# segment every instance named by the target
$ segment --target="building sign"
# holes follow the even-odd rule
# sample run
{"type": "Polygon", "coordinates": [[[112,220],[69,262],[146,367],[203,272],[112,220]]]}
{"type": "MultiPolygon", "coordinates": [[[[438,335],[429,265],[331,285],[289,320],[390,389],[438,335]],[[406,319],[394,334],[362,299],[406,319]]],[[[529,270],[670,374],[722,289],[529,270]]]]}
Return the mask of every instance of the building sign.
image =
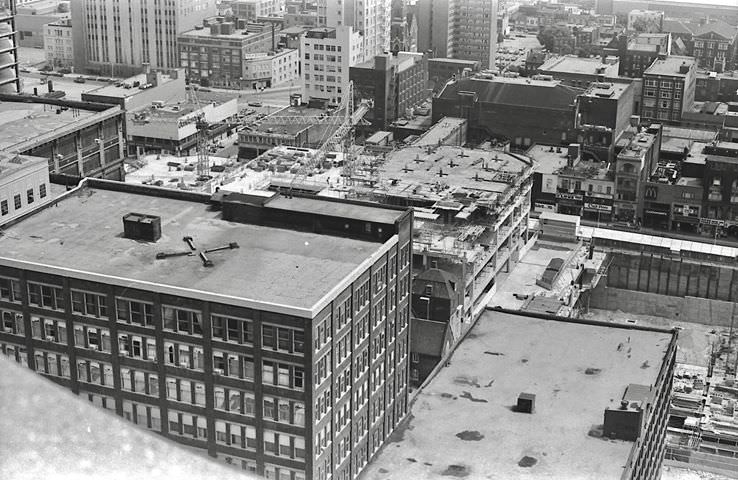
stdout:
{"type": "Polygon", "coordinates": [[[647,199],[651,199],[653,200],[657,198],[658,194],[658,188],[655,186],[650,185],[645,187],[644,196],[647,199]]]}
{"type": "Polygon", "coordinates": [[[180,129],[190,124],[194,123],[199,119],[205,115],[201,112],[200,112],[196,115],[195,115],[184,118],[179,119],[177,125],[180,129]]]}
{"type": "Polygon", "coordinates": [[[668,212],[661,211],[657,210],[648,209],[644,211],[646,214],[662,216],[667,216],[669,215],[668,212]]]}
{"type": "Polygon", "coordinates": [[[583,200],[583,196],[580,194],[566,193],[558,192],[560,193],[556,193],[556,198],[559,199],[575,201],[580,202],[583,200]]]}
{"type": "Polygon", "coordinates": [[[596,203],[585,202],[584,204],[584,208],[597,211],[610,213],[612,211],[612,207],[613,206],[596,203]]]}
{"type": "Polygon", "coordinates": [[[674,215],[677,215],[687,217],[692,217],[696,218],[699,217],[699,207],[695,206],[688,205],[674,204],[672,210],[674,215]]]}
{"type": "Polygon", "coordinates": [[[700,218],[700,224],[703,225],[717,226],[721,226],[721,227],[726,225],[726,222],[723,220],[706,218],[702,217],[704,218],[700,218]]]}
{"type": "Polygon", "coordinates": [[[557,210],[555,205],[547,204],[539,202],[535,202],[534,206],[535,210],[549,210],[553,211],[557,210]]]}

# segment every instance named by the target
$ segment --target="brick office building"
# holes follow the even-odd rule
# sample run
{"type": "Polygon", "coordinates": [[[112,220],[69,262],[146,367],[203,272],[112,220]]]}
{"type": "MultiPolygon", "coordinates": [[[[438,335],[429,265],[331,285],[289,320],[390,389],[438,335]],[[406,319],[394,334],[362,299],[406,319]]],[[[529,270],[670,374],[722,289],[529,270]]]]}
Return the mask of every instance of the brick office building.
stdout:
{"type": "Polygon", "coordinates": [[[269,478],[300,479],[355,478],[407,413],[408,339],[412,214],[408,211],[351,203],[274,195],[265,197],[231,194],[223,198],[89,179],[54,202],[55,208],[42,208],[9,225],[0,243],[0,346],[2,352],[84,397],[162,435],[269,478]]]}

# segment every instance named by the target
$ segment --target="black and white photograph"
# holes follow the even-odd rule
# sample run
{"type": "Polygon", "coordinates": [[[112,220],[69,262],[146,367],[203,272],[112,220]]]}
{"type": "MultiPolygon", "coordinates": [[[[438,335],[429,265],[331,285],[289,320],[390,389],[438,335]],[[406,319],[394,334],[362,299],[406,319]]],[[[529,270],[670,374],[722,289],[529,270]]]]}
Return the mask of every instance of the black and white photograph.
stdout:
{"type": "Polygon", "coordinates": [[[0,479],[5,480],[585,480],[738,480],[738,0],[0,0],[0,479]]]}

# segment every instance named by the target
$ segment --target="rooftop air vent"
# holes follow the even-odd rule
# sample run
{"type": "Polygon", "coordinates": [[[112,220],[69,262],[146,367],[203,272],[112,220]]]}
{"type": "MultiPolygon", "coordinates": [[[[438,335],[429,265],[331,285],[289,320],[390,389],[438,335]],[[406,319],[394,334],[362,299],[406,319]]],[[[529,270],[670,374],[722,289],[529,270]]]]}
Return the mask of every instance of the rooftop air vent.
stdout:
{"type": "Polygon", "coordinates": [[[535,409],[535,401],[536,395],[529,393],[520,393],[520,394],[517,400],[516,411],[520,413],[525,413],[532,414],[535,409]]]}
{"type": "Polygon", "coordinates": [[[156,216],[132,212],[123,216],[124,232],[125,238],[150,242],[156,242],[161,236],[161,220],[159,216],[156,216]]]}

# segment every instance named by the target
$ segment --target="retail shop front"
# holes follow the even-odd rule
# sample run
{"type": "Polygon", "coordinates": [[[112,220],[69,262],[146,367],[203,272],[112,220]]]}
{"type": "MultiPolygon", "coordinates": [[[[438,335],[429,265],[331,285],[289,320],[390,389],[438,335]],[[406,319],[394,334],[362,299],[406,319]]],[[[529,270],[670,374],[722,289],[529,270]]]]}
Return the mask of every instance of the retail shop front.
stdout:
{"type": "Polygon", "coordinates": [[[672,229],[678,232],[693,233],[697,233],[700,227],[700,206],[684,204],[672,204],[672,229]]]}
{"type": "Polygon", "coordinates": [[[595,195],[587,195],[584,197],[583,210],[583,218],[589,220],[600,222],[610,222],[612,218],[613,208],[613,199],[611,195],[593,194],[595,195]]]}
{"type": "Polygon", "coordinates": [[[558,213],[581,216],[583,208],[583,195],[579,193],[557,192],[556,197],[557,207],[558,213]]]}

